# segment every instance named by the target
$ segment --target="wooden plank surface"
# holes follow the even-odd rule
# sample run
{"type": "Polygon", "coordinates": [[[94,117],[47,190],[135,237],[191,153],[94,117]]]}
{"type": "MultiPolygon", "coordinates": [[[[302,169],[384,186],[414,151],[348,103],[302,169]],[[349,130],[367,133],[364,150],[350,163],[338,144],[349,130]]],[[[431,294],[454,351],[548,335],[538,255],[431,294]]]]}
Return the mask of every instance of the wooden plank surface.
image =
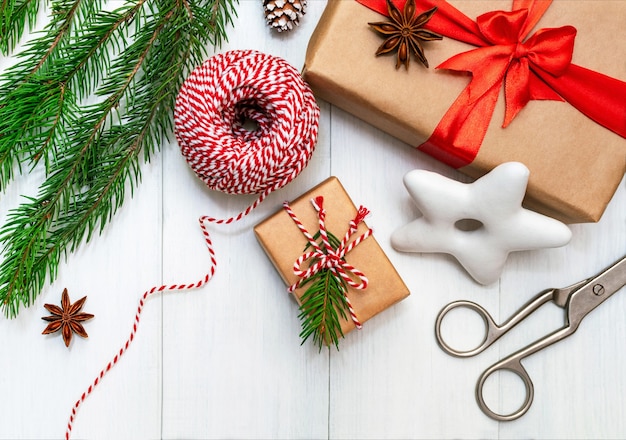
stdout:
{"type": "MultiPolygon", "coordinates": [[[[329,104],[321,102],[320,137],[311,163],[295,181],[272,195],[247,218],[232,225],[209,225],[218,260],[217,273],[207,286],[197,290],[153,295],[147,300],[135,342],[80,408],[72,435],[77,439],[285,439],[604,438],[626,438],[626,357],[623,347],[626,336],[626,295],[624,290],[587,318],[575,336],[523,362],[535,384],[535,401],[530,411],[519,421],[497,423],[481,414],[474,400],[474,387],[479,374],[496,360],[562,324],[561,310],[550,306],[490,350],[472,359],[455,359],[440,351],[432,329],[437,312],[451,300],[466,299],[477,301],[502,321],[536,293],[550,286],[564,286],[594,274],[626,252],[626,180],[622,182],[600,223],[574,225],[572,242],[563,248],[511,253],[499,282],[486,287],[476,284],[449,255],[397,253],[388,243],[392,231],[418,215],[402,183],[402,175],[415,168],[428,169],[465,182],[465,177],[329,104]],[[300,345],[296,304],[256,240],[251,227],[331,174],[339,178],[355,203],[372,209],[368,224],[411,291],[411,296],[368,322],[362,331],[350,333],[338,350],[318,350],[310,344],[300,345]]],[[[140,296],[153,285],[196,282],[209,269],[209,258],[197,221],[200,216],[230,217],[254,201],[254,196],[230,196],[207,189],[192,173],[174,141],[162,144],[160,154],[143,169],[143,181],[101,236],[85,245],[62,264],[57,281],[46,287],[34,305],[12,320],[0,318],[0,439],[61,439],[74,402],[113,357],[129,335],[140,296]],[[68,351],[58,337],[42,336],[45,303],[59,303],[62,288],[67,287],[73,300],[88,295],[84,310],[97,316],[86,324],[89,340],[76,339],[68,351]]],[[[325,0],[311,0],[300,27],[291,33],[275,34],[265,25],[261,0],[241,0],[229,43],[221,49],[255,49],[282,57],[300,69],[307,42],[325,6],[325,0]]],[[[37,171],[17,179],[0,197],[0,222],[25,194],[33,194],[43,176],[37,171]]],[[[505,402],[520,386],[502,375],[488,391],[490,400],[505,402]]],[[[469,332],[476,317],[460,313],[457,327],[469,332]]]]}

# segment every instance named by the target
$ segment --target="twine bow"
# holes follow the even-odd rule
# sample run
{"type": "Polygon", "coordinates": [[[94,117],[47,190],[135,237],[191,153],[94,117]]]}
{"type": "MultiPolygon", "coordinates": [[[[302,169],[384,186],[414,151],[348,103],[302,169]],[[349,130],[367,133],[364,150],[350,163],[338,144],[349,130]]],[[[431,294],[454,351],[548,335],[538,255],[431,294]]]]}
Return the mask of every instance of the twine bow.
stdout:
{"type": "MultiPolygon", "coordinates": [[[[367,208],[360,206],[354,219],[350,220],[348,230],[336,249],[330,243],[325,223],[326,212],[323,206],[323,196],[318,196],[310,201],[318,214],[319,233],[321,238],[322,246],[320,246],[291,209],[288,202],[284,202],[283,207],[305,237],[313,250],[304,252],[294,263],[293,268],[294,272],[300,279],[289,287],[288,291],[292,293],[314,275],[323,270],[329,270],[335,277],[340,278],[352,288],[361,290],[367,288],[368,280],[364,273],[346,261],[343,257],[373,233],[370,228],[354,240],[350,241],[357,230],[359,225],[370,212],[367,208]],[[306,270],[302,268],[303,264],[308,260],[312,262],[306,270]]],[[[357,328],[361,329],[362,325],[358,319],[349,299],[344,291],[344,298],[352,320],[357,328]]]]}

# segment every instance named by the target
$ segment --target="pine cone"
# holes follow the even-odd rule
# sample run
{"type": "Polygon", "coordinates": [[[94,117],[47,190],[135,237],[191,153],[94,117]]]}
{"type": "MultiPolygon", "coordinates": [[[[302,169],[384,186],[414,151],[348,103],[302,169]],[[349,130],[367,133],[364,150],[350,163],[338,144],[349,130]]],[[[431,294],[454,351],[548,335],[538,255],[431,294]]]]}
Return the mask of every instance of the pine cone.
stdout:
{"type": "Polygon", "coordinates": [[[306,11],[306,4],[307,0],[263,0],[263,3],[267,24],[271,26],[279,32],[293,29],[294,25],[299,25],[299,21],[306,11]]]}

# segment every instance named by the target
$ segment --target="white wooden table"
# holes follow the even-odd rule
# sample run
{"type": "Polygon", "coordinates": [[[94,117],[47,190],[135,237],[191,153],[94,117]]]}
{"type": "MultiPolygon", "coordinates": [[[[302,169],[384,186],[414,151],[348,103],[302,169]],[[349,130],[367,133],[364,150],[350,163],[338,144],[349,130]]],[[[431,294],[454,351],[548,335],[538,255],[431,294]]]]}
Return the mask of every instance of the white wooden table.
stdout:
{"type": "MultiPolygon", "coordinates": [[[[499,282],[487,287],[476,284],[450,255],[396,253],[389,245],[391,231],[418,215],[402,185],[402,174],[417,167],[432,170],[462,180],[463,176],[325,102],[321,102],[320,138],[312,162],[294,182],[272,195],[245,220],[229,226],[210,226],[218,261],[218,272],[206,288],[149,297],[134,344],[80,408],[73,430],[73,439],[245,439],[590,438],[626,438],[626,294],[624,290],[587,318],[576,335],[524,361],[536,387],[535,403],[519,421],[498,423],[481,414],[474,400],[474,387],[479,374],[499,358],[562,324],[561,310],[550,306],[488,351],[472,359],[456,359],[441,352],[432,333],[435,316],[444,304],[457,299],[476,300],[492,312],[496,320],[503,319],[543,288],[568,285],[603,269],[626,252],[626,181],[622,183],[599,224],[572,225],[573,241],[563,248],[511,254],[499,282]],[[371,208],[368,223],[410,290],[412,296],[368,322],[362,331],[350,333],[336,349],[318,351],[312,344],[300,345],[297,306],[254,237],[252,226],[330,175],[338,176],[355,202],[371,208]]],[[[12,320],[0,319],[0,439],[46,439],[63,437],[72,405],[129,336],[139,297],[152,285],[193,282],[203,277],[210,262],[196,219],[203,214],[227,218],[254,201],[254,196],[230,196],[208,190],[189,169],[174,141],[161,145],[161,154],[143,168],[143,182],[103,233],[62,263],[57,281],[46,287],[34,305],[12,320]],[[42,337],[44,303],[58,303],[64,286],[74,300],[88,294],[84,310],[97,316],[85,324],[90,339],[76,338],[68,351],[59,337],[42,337]]],[[[261,0],[241,0],[229,43],[220,50],[251,48],[280,56],[299,68],[303,64],[306,45],[326,2],[309,0],[308,12],[297,30],[280,35],[265,26],[261,0]]],[[[0,221],[24,194],[33,194],[42,177],[38,172],[17,179],[0,198],[0,221]]],[[[489,392],[494,402],[519,392],[521,384],[502,375],[489,392]]],[[[474,316],[460,314],[459,329],[476,323],[474,316]]]]}

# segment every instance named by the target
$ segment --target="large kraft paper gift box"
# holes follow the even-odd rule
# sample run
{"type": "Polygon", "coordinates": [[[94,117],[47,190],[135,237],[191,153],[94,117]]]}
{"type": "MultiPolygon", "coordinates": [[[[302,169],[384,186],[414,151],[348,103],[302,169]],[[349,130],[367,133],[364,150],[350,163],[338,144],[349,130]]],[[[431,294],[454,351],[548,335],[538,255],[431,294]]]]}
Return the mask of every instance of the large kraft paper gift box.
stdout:
{"type": "MultiPolygon", "coordinates": [[[[477,48],[477,46],[446,37],[439,41],[430,41],[422,44],[430,68],[424,67],[412,54],[409,68],[396,68],[395,54],[375,57],[375,52],[385,39],[368,26],[368,22],[390,21],[386,17],[354,0],[330,0],[308,45],[303,75],[317,96],[337,106],[409,144],[417,147],[476,179],[502,163],[515,160],[523,163],[530,169],[530,178],[524,206],[568,223],[599,221],[626,170],[626,1],[605,0],[556,0],[551,3],[537,2],[543,13],[528,35],[533,35],[538,29],[574,26],[575,34],[571,63],[605,75],[619,91],[592,84],[599,93],[584,90],[575,92],[578,100],[591,102],[591,106],[602,118],[609,107],[602,99],[612,99],[612,122],[617,128],[608,129],[586,116],[568,101],[531,99],[504,129],[505,99],[502,81],[497,83],[496,102],[492,117],[480,108],[467,112],[469,118],[485,118],[483,141],[472,139],[467,148],[463,140],[452,146],[445,140],[436,145],[426,142],[473,77],[468,73],[436,68],[451,57],[477,48]],[[591,95],[601,101],[594,104],[591,95]],[[467,154],[464,148],[475,149],[467,154]]],[[[490,1],[460,0],[454,1],[416,0],[418,14],[434,4],[440,7],[426,27],[433,30],[430,26],[446,6],[455,7],[473,21],[482,14],[496,10],[511,11],[514,3],[508,0],[490,1]]],[[[540,86],[537,93],[559,98],[555,92],[540,86]]],[[[532,86],[537,86],[537,77],[531,73],[532,86]]],[[[493,64],[477,62],[476,69],[493,64]]],[[[474,137],[478,128],[465,131],[474,137]]],[[[559,94],[567,93],[572,88],[568,85],[559,94]]],[[[525,5],[533,4],[533,0],[521,0],[525,5]]],[[[457,103],[463,113],[464,103],[457,103]]],[[[585,87],[589,81],[578,81],[585,87]]]]}
{"type": "MultiPolygon", "coordinates": [[[[346,254],[345,260],[363,273],[368,280],[367,288],[360,290],[348,287],[347,295],[361,324],[410,295],[409,290],[374,237],[370,235],[346,254]]],[[[326,230],[341,239],[348,229],[348,223],[357,215],[357,209],[337,177],[330,177],[289,204],[290,208],[311,235],[315,235],[319,230],[317,213],[311,203],[311,199],[321,196],[326,214],[326,230]]],[[[305,251],[307,240],[294,221],[285,210],[281,209],[254,227],[256,237],[286,284],[290,286],[299,281],[299,277],[294,274],[294,263],[305,251]]],[[[348,314],[345,319],[340,319],[341,328],[344,335],[354,329],[355,325],[348,314]]],[[[297,288],[292,294],[299,304],[307,286],[297,288]]],[[[368,230],[367,225],[362,221],[350,242],[368,230]]]]}

